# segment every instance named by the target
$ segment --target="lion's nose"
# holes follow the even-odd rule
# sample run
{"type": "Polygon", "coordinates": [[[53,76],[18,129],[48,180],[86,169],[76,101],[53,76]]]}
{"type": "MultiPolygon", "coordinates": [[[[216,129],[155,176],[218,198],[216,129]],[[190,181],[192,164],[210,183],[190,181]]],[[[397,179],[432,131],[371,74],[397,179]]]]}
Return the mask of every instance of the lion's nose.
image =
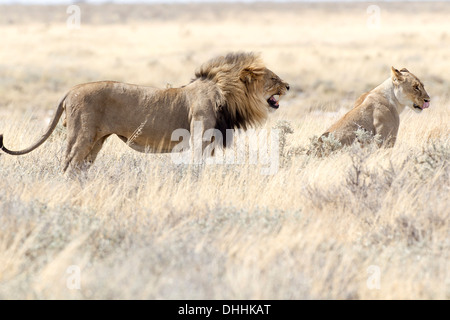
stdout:
{"type": "Polygon", "coordinates": [[[426,98],[428,99],[424,99],[424,102],[430,102],[430,98],[426,98]]]}
{"type": "Polygon", "coordinates": [[[290,87],[289,84],[286,84],[286,88],[289,92],[290,87]]]}

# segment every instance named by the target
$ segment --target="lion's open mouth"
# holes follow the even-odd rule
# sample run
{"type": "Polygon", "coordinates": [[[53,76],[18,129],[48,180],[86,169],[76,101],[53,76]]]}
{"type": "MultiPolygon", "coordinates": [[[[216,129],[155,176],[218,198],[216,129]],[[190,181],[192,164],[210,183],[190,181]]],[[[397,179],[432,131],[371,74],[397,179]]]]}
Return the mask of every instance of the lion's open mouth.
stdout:
{"type": "Polygon", "coordinates": [[[279,104],[278,102],[279,96],[277,95],[272,95],[267,101],[270,107],[275,108],[273,109],[277,109],[279,108],[279,104]],[[278,96],[278,100],[276,97],[274,96],[278,96]]]}
{"type": "Polygon", "coordinates": [[[414,103],[413,106],[415,109],[422,110],[428,108],[429,108],[430,104],[428,101],[426,102],[424,102],[422,106],[422,107],[414,103]]]}
{"type": "Polygon", "coordinates": [[[414,108],[420,110],[424,110],[419,106],[420,105],[414,104],[413,105],[414,108]]]}

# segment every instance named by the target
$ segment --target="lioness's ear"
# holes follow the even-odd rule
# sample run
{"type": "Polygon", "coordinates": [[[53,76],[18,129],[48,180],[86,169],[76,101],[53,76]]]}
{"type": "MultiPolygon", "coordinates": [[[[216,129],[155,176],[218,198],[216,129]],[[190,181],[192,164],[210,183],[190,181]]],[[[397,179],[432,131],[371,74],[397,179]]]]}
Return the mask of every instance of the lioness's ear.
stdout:
{"type": "Polygon", "coordinates": [[[403,68],[399,71],[402,72],[408,72],[409,74],[409,71],[405,68],[403,68]]]}
{"type": "Polygon", "coordinates": [[[262,79],[264,75],[264,70],[260,68],[255,68],[247,67],[241,71],[240,78],[242,82],[249,84],[253,82],[254,81],[262,79]]]}
{"type": "Polygon", "coordinates": [[[393,67],[391,67],[391,78],[394,83],[398,82],[402,82],[404,80],[403,76],[400,71],[399,71],[393,67]]]}

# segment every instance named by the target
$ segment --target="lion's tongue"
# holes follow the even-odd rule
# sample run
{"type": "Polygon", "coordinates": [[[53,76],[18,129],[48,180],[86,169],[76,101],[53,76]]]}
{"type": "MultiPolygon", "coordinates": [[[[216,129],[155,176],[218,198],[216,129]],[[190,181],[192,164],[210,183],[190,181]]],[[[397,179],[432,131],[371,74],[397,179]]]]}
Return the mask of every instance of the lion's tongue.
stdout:
{"type": "Polygon", "coordinates": [[[423,106],[421,107],[424,109],[429,107],[430,105],[430,103],[428,102],[424,102],[423,106]]]}
{"type": "Polygon", "coordinates": [[[276,98],[272,96],[270,99],[271,102],[276,106],[278,106],[278,103],[276,99],[274,99],[276,98]]]}

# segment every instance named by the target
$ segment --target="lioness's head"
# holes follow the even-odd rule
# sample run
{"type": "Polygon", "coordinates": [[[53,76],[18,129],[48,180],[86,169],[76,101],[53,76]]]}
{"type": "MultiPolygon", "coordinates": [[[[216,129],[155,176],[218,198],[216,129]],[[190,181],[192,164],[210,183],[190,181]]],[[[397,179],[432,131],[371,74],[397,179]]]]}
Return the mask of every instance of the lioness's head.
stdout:
{"type": "Polygon", "coordinates": [[[397,99],[402,105],[409,107],[416,112],[420,113],[424,109],[430,107],[430,98],[427,92],[425,91],[423,83],[414,75],[404,68],[399,71],[393,67],[391,67],[391,78],[394,85],[394,92],[397,99]]]}

